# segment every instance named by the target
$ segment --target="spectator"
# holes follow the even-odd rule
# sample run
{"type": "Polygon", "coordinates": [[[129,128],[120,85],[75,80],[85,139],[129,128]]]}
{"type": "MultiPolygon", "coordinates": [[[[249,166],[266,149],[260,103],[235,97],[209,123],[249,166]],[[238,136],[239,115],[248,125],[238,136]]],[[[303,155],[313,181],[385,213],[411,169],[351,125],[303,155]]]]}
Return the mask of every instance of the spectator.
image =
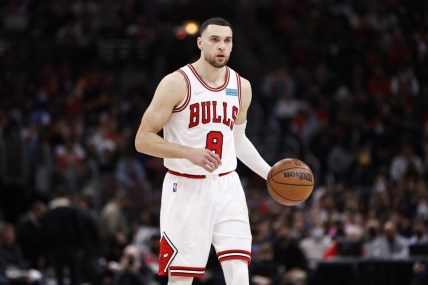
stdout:
{"type": "Polygon", "coordinates": [[[45,243],[44,243],[42,235],[41,222],[45,214],[46,210],[46,204],[41,201],[35,201],[31,206],[29,210],[18,220],[16,227],[17,240],[22,250],[23,256],[29,263],[30,267],[39,269],[43,269],[45,243]]]}
{"type": "Polygon", "coordinates": [[[274,113],[275,117],[278,121],[283,129],[283,133],[286,134],[292,131],[292,119],[296,116],[303,106],[302,102],[296,98],[294,94],[289,91],[284,91],[278,99],[277,103],[275,104],[274,113]]]}
{"type": "Polygon", "coordinates": [[[396,225],[391,221],[386,221],[383,226],[383,234],[371,242],[366,245],[366,256],[370,258],[405,258],[409,256],[409,251],[408,244],[405,238],[398,233],[397,234],[396,225]]]}
{"type": "Polygon", "coordinates": [[[1,234],[0,239],[0,269],[4,267],[5,275],[6,279],[13,285],[33,284],[34,285],[38,284],[42,277],[41,273],[35,269],[31,269],[28,264],[28,261],[23,258],[21,249],[16,241],[16,236],[15,229],[12,224],[6,224],[1,234]]]}
{"type": "Polygon", "coordinates": [[[158,221],[159,219],[158,215],[147,210],[143,210],[141,213],[141,221],[139,226],[135,234],[134,234],[132,243],[137,246],[143,255],[151,251],[151,245],[150,241],[154,235],[159,234],[160,230],[158,221]]]}
{"type": "MultiPolygon", "coordinates": [[[[293,124],[293,120],[299,113],[303,109],[303,105],[302,101],[296,98],[294,93],[288,90],[281,94],[276,103],[273,111],[274,113],[274,117],[277,121],[281,129],[279,140],[279,149],[281,153],[288,150],[286,149],[287,141],[287,137],[290,136],[289,139],[295,141],[294,134],[295,132],[293,124]]],[[[293,155],[300,155],[300,153],[296,153],[293,155]]],[[[298,149],[298,146],[295,148],[298,149]]]]}
{"type": "Polygon", "coordinates": [[[355,159],[354,155],[349,146],[348,146],[344,137],[338,137],[333,145],[330,150],[327,157],[327,165],[328,169],[333,176],[335,180],[339,182],[343,182],[347,181],[350,173],[352,164],[355,159]]]}
{"type": "Polygon", "coordinates": [[[4,268],[3,269],[1,264],[0,266],[0,285],[8,285],[10,284],[5,275],[4,268]]]}
{"type": "Polygon", "coordinates": [[[371,218],[366,222],[364,231],[366,235],[365,238],[365,243],[369,243],[375,240],[379,235],[381,230],[380,228],[380,224],[379,220],[375,218],[371,218]]]}
{"type": "Polygon", "coordinates": [[[86,153],[83,147],[80,143],[75,141],[71,135],[65,135],[64,142],[56,146],[55,151],[55,159],[57,168],[61,177],[64,181],[68,191],[74,194],[76,194],[79,187],[82,183],[81,179],[84,174],[86,169],[84,161],[86,157],[86,153]]]}
{"type": "Polygon", "coordinates": [[[142,164],[136,159],[135,154],[128,150],[125,150],[121,158],[118,160],[115,171],[115,176],[118,182],[120,188],[127,192],[130,199],[132,205],[140,208],[144,207],[145,203],[148,204],[150,197],[150,185],[148,179],[147,179],[145,170],[142,164]]]}
{"type": "Polygon", "coordinates": [[[256,285],[272,285],[278,283],[285,268],[281,267],[274,259],[274,250],[271,243],[266,242],[261,244],[258,252],[254,257],[250,266],[250,276],[251,284],[256,285]]]}
{"type": "Polygon", "coordinates": [[[363,229],[359,226],[355,224],[351,224],[346,226],[344,230],[345,232],[345,236],[337,236],[333,244],[325,251],[324,256],[325,258],[348,257],[360,257],[364,256],[364,252],[365,252],[363,244],[363,229]]]}
{"type": "Polygon", "coordinates": [[[332,246],[333,242],[329,236],[325,235],[325,231],[322,225],[316,225],[311,229],[309,237],[304,238],[300,241],[300,245],[308,261],[308,266],[310,273],[310,277],[314,276],[318,266],[318,262],[324,259],[324,255],[327,250],[332,246]]]}
{"type": "Polygon", "coordinates": [[[415,262],[414,266],[413,267],[413,277],[411,283],[411,285],[424,285],[428,283],[428,267],[426,263],[427,262],[415,262]]]}
{"type": "Polygon", "coordinates": [[[116,267],[114,274],[112,285],[143,285],[143,277],[141,273],[142,265],[142,260],[140,252],[137,247],[131,245],[127,245],[124,250],[119,263],[116,267]]]}
{"type": "Polygon", "coordinates": [[[296,285],[303,285],[307,284],[308,278],[308,273],[307,260],[304,254],[297,241],[293,239],[288,228],[285,227],[280,230],[278,238],[274,244],[274,261],[281,265],[285,267],[285,273],[283,274],[282,281],[286,284],[290,283],[296,285]]]}
{"type": "Polygon", "coordinates": [[[99,226],[101,242],[102,252],[109,260],[118,260],[122,253],[123,248],[128,242],[129,226],[125,214],[124,209],[128,204],[128,198],[127,194],[121,191],[116,194],[101,210],[99,221],[99,226]]]}
{"type": "Polygon", "coordinates": [[[428,220],[428,199],[422,197],[418,199],[416,209],[416,218],[424,220],[428,220]]]}
{"type": "Polygon", "coordinates": [[[407,67],[402,69],[396,76],[392,77],[391,84],[391,90],[393,95],[398,95],[408,97],[415,96],[419,95],[419,89],[420,89],[418,80],[415,75],[411,67],[407,67]]]}
{"type": "MultiPolygon", "coordinates": [[[[145,283],[151,283],[149,282],[155,283],[152,285],[156,285],[161,282],[161,277],[157,275],[159,268],[159,260],[160,244],[159,242],[160,238],[160,234],[156,233],[151,236],[147,242],[149,250],[142,253],[145,269],[144,268],[145,274],[145,283]]],[[[209,258],[208,263],[214,259],[217,263],[217,256],[211,253],[209,258]]],[[[218,263],[218,271],[222,271],[220,266],[218,263]]],[[[209,275],[207,279],[211,278],[209,275]]]]}
{"type": "Polygon", "coordinates": [[[63,285],[66,277],[70,281],[70,285],[80,285],[83,279],[83,259],[85,252],[85,242],[84,240],[86,231],[81,212],[73,205],[69,195],[64,191],[60,191],[57,197],[52,200],[49,204],[49,208],[42,221],[42,228],[43,238],[45,242],[48,257],[51,261],[55,271],[56,280],[58,285],[63,285]],[[66,272],[70,272],[67,277],[66,272]]]}
{"type": "Polygon", "coordinates": [[[414,152],[414,148],[412,144],[408,141],[403,143],[400,153],[399,153],[392,158],[390,169],[390,175],[393,181],[396,182],[400,181],[402,179],[403,175],[409,172],[415,174],[420,175],[423,170],[423,166],[422,159],[414,152]]]}
{"type": "Polygon", "coordinates": [[[262,87],[261,94],[265,100],[262,100],[263,108],[266,122],[267,121],[274,118],[275,111],[275,107],[277,103],[281,96],[285,93],[294,94],[295,90],[295,85],[294,80],[291,76],[289,72],[288,68],[286,64],[281,64],[272,71],[267,74],[263,79],[261,85],[262,87]]]}
{"type": "Polygon", "coordinates": [[[97,221],[93,216],[90,211],[90,204],[91,198],[83,196],[79,196],[76,206],[80,210],[81,222],[83,230],[82,233],[83,246],[84,250],[83,259],[83,278],[85,282],[92,284],[96,284],[100,283],[101,270],[98,259],[102,257],[99,244],[100,241],[99,232],[97,221]]]}
{"type": "Polygon", "coordinates": [[[418,244],[426,244],[428,248],[428,226],[424,221],[419,219],[419,220],[414,221],[411,235],[408,240],[409,245],[418,244]]]}

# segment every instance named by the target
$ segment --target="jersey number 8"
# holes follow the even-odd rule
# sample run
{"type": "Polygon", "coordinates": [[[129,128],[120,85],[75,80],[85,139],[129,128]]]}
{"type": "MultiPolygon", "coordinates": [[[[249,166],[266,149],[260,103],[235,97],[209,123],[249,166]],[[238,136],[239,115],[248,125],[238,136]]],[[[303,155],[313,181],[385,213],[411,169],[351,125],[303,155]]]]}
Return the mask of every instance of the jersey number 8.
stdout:
{"type": "Polygon", "coordinates": [[[212,131],[208,133],[206,139],[206,146],[205,148],[212,151],[217,154],[220,158],[221,160],[222,156],[223,140],[223,135],[221,132],[217,131],[212,131]]]}

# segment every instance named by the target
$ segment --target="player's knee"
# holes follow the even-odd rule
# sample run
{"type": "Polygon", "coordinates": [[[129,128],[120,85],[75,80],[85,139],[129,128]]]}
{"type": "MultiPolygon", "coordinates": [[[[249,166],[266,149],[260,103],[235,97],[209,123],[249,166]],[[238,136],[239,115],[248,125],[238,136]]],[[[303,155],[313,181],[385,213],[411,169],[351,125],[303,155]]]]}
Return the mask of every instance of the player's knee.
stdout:
{"type": "Polygon", "coordinates": [[[247,261],[241,260],[227,260],[222,262],[222,265],[225,277],[226,283],[228,285],[242,285],[249,284],[249,278],[248,265],[247,261]]]}
{"type": "Polygon", "coordinates": [[[174,276],[170,276],[168,279],[168,285],[191,285],[193,280],[193,278],[191,277],[186,277],[174,276]]]}

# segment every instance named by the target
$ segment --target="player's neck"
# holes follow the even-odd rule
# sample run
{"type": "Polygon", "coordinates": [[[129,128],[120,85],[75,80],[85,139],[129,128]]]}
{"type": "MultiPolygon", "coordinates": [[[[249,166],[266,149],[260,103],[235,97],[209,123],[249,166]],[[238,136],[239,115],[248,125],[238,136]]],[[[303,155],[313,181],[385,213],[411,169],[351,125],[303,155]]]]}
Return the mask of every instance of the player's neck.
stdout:
{"type": "Polygon", "coordinates": [[[212,86],[217,86],[217,85],[221,86],[224,82],[226,70],[226,67],[217,68],[204,61],[202,60],[204,59],[199,59],[199,60],[193,63],[192,65],[205,82],[212,86]]]}

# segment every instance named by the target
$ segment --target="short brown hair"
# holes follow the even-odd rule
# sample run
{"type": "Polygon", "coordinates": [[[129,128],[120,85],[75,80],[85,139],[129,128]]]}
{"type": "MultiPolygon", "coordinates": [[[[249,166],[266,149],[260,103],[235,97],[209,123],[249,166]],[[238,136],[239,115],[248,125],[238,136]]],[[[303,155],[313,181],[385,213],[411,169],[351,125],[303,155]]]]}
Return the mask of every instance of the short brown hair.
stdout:
{"type": "Polygon", "coordinates": [[[232,30],[232,27],[230,23],[226,20],[222,18],[218,17],[216,17],[208,19],[202,23],[200,30],[200,36],[204,32],[209,25],[213,25],[226,26],[230,27],[232,30]]]}

